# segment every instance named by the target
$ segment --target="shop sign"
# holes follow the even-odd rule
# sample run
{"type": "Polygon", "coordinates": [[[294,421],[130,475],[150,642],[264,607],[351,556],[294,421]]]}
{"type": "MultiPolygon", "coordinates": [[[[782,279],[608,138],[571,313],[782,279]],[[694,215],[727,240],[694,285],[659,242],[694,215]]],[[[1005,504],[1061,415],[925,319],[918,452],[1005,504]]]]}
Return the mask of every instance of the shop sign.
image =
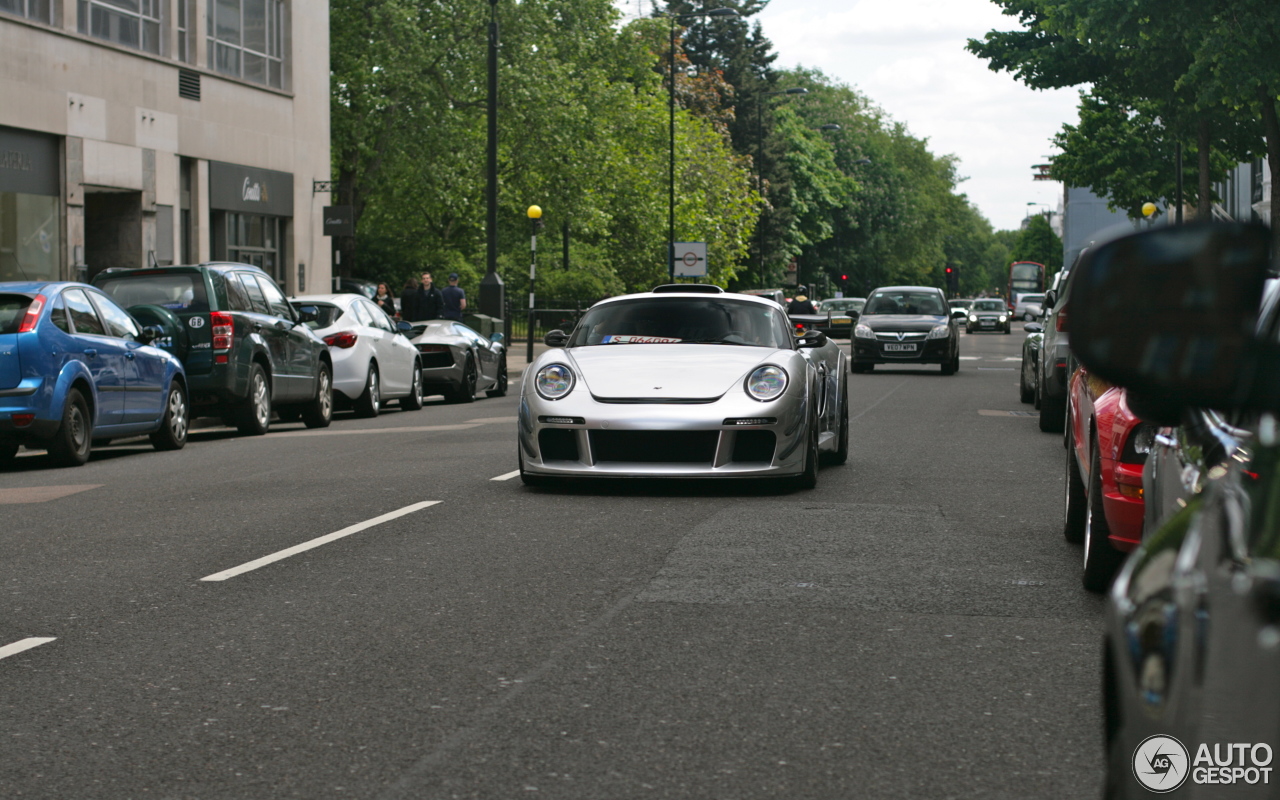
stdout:
{"type": "Polygon", "coordinates": [[[56,138],[48,135],[0,126],[0,191],[47,196],[59,196],[58,175],[58,142],[56,138]]]}
{"type": "Polygon", "coordinates": [[[348,205],[323,207],[323,236],[354,236],[353,206],[348,205]]]}
{"type": "Polygon", "coordinates": [[[211,161],[209,165],[209,179],[210,207],[217,210],[286,217],[293,215],[293,175],[289,173],[211,161]]]}

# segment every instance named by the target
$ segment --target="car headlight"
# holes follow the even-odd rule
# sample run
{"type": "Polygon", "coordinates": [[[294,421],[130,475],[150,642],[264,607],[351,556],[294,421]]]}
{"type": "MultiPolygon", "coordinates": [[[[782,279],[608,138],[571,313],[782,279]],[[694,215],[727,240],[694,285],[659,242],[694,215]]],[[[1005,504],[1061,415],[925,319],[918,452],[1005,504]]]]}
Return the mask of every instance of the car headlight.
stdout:
{"type": "Polygon", "coordinates": [[[927,338],[931,339],[948,338],[950,334],[950,329],[949,325],[944,324],[933,327],[928,334],[927,338]]]}
{"type": "Polygon", "coordinates": [[[1008,318],[1007,315],[1001,315],[999,318],[999,322],[1003,323],[1007,321],[1008,318]]]}
{"type": "Polygon", "coordinates": [[[745,384],[745,390],[753,399],[763,402],[771,401],[782,395],[788,384],[788,374],[783,368],[773,365],[765,365],[754,370],[748,378],[745,384]]]}
{"type": "Polygon", "coordinates": [[[562,364],[551,364],[539,370],[535,378],[535,389],[540,396],[548,400],[558,400],[570,393],[574,386],[575,380],[573,372],[566,366],[562,364]]]}
{"type": "Polygon", "coordinates": [[[970,322],[977,322],[977,316],[972,314],[968,318],[970,322]]]}
{"type": "Polygon", "coordinates": [[[875,338],[875,333],[870,327],[864,324],[860,324],[855,327],[854,334],[856,338],[873,339],[875,338]]]}

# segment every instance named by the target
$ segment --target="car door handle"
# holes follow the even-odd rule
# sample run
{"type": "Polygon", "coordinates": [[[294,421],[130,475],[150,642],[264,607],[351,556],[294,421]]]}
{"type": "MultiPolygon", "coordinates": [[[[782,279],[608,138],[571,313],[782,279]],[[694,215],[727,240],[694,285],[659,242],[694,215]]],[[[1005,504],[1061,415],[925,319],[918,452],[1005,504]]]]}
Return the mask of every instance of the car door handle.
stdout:
{"type": "Polygon", "coordinates": [[[95,358],[97,355],[97,349],[85,349],[84,354],[89,358],[95,358]]]}

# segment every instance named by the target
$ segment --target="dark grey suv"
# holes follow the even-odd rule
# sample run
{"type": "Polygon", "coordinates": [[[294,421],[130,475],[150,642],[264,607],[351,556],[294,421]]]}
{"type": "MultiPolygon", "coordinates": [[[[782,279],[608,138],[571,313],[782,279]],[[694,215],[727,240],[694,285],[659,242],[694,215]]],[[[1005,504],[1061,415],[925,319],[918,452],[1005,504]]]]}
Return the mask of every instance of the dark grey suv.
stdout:
{"type": "Polygon", "coordinates": [[[166,335],[154,343],[173,353],[185,364],[194,415],[217,416],[244,433],[258,435],[268,431],[273,410],[303,419],[308,427],[328,427],[332,411],[332,364],[328,348],[304,323],[307,315],[295,312],[271,277],[257,267],[235,263],[206,263],[201,265],[106,271],[92,281],[145,324],[159,326],[166,335]]]}

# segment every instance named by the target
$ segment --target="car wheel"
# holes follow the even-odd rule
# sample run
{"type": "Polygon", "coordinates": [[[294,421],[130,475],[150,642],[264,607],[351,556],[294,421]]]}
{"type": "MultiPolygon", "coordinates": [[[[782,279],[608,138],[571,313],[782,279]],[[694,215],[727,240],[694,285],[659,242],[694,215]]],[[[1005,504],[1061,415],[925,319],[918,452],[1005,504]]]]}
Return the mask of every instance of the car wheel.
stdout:
{"type": "Polygon", "coordinates": [[[333,407],[333,395],[332,378],[330,368],[327,364],[322,364],[317,379],[318,390],[315,398],[303,407],[301,415],[306,428],[321,428],[328,427],[331,423],[333,407]]]}
{"type": "Polygon", "coordinates": [[[374,418],[378,416],[381,407],[380,384],[380,377],[376,363],[370,362],[368,369],[365,390],[354,404],[356,416],[362,418],[374,418]]]}
{"type": "Polygon", "coordinates": [[[1065,398],[1050,398],[1041,394],[1039,421],[1039,427],[1042,432],[1061,433],[1064,429],[1064,419],[1066,402],[1065,398]]]}
{"type": "Polygon", "coordinates": [[[1039,410],[1042,404],[1042,400],[1040,392],[1040,384],[1038,370],[1038,365],[1034,365],[1033,368],[1036,382],[1033,388],[1034,398],[1034,402],[1033,406],[1035,410],[1039,410]]]}
{"type": "Polygon", "coordinates": [[[958,348],[957,352],[948,360],[941,365],[941,373],[944,375],[954,375],[958,370],[959,365],[958,348]]]}
{"type": "Polygon", "coordinates": [[[1029,404],[1033,402],[1035,398],[1035,394],[1033,389],[1027,385],[1026,376],[1026,370],[1024,366],[1020,371],[1020,380],[1019,384],[1020,390],[1020,402],[1024,404],[1029,404]]]}
{"type": "Polygon", "coordinates": [[[1066,458],[1064,517],[1063,533],[1065,540],[1076,545],[1083,541],[1085,532],[1087,501],[1086,487],[1081,476],[1073,448],[1068,448],[1066,458]]]}
{"type": "Polygon", "coordinates": [[[421,366],[416,360],[413,366],[413,376],[410,394],[399,401],[399,405],[402,410],[412,411],[421,409],[424,404],[424,397],[422,383],[421,366]]]}
{"type": "Polygon", "coordinates": [[[836,451],[823,454],[823,463],[827,465],[836,466],[846,463],[848,459],[849,449],[849,430],[847,390],[847,380],[840,392],[840,423],[837,435],[838,446],[836,451]]]}
{"type": "Polygon", "coordinates": [[[872,372],[874,368],[874,364],[861,364],[853,363],[851,366],[851,372],[857,374],[864,374],[872,372]]]}
{"type": "Polygon", "coordinates": [[[248,435],[262,435],[268,432],[272,410],[271,388],[266,374],[261,365],[254,363],[251,368],[248,384],[249,390],[248,395],[239,407],[235,422],[240,433],[248,435]]]}
{"type": "Polygon", "coordinates": [[[817,486],[820,455],[818,448],[818,428],[816,420],[811,420],[807,434],[808,438],[803,472],[789,480],[792,489],[811,490],[817,486]]]}
{"type": "Polygon", "coordinates": [[[1123,554],[1112,545],[1109,538],[1109,527],[1104,516],[1100,455],[1095,441],[1091,464],[1091,473],[1085,517],[1084,543],[1084,565],[1081,582],[1086,590],[1095,593],[1104,593],[1109,587],[1123,560],[1123,554]]]}
{"type": "Polygon", "coordinates": [[[499,366],[497,381],[492,389],[485,391],[488,397],[493,398],[505,396],[508,390],[508,374],[506,357],[504,354],[499,366]]]}
{"type": "Polygon", "coordinates": [[[160,428],[148,436],[155,449],[163,451],[183,449],[187,441],[189,425],[189,411],[185,389],[181,385],[175,382],[170,385],[160,428]]]}
{"type": "Polygon", "coordinates": [[[1010,324],[1006,324],[1006,325],[1003,332],[1006,336],[1007,335],[1011,334],[1011,326],[1010,324]]]}
{"type": "Polygon", "coordinates": [[[475,360],[468,354],[464,367],[464,372],[461,384],[457,389],[453,390],[449,398],[452,403],[467,403],[474,402],[478,378],[475,360]]]}
{"type": "Polygon", "coordinates": [[[66,467],[83,465],[89,459],[92,439],[92,423],[85,400],[78,390],[71,389],[66,396],[62,418],[59,427],[47,448],[52,461],[57,465],[66,467]]]}

